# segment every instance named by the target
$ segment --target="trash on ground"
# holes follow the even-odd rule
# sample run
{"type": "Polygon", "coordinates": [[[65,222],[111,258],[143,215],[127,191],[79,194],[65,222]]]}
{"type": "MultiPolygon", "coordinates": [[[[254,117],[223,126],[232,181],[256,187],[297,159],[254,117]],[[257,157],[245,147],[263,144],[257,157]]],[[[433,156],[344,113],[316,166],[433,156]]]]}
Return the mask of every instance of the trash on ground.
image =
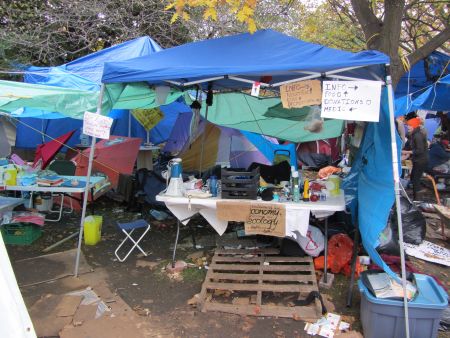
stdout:
{"type": "Polygon", "coordinates": [[[329,338],[333,338],[335,334],[342,332],[348,331],[350,328],[350,324],[341,320],[341,316],[337,314],[331,313],[327,313],[326,315],[319,319],[314,323],[306,323],[304,330],[306,331],[306,333],[313,336],[316,335],[329,338]]]}
{"type": "Polygon", "coordinates": [[[420,245],[415,245],[407,243],[404,243],[405,249],[406,254],[427,261],[447,266],[450,266],[450,250],[436,244],[427,241],[423,241],[420,245]]]}

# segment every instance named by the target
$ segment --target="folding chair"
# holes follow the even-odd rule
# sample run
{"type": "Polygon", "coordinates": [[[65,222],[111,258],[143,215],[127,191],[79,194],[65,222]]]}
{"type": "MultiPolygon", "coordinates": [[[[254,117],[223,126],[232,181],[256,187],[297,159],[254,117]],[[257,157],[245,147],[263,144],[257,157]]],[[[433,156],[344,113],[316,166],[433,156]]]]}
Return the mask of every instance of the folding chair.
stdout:
{"type": "Polygon", "coordinates": [[[149,223],[142,219],[140,219],[135,221],[127,223],[117,223],[117,225],[122,231],[125,235],[125,239],[121,242],[115,251],[115,255],[120,262],[124,262],[134,249],[137,248],[146,256],[147,256],[146,252],[139,246],[139,243],[144,237],[151,227],[149,223]],[[128,239],[134,244],[124,257],[122,259],[119,255],[118,252],[123,245],[128,239]],[[145,230],[136,242],[131,236],[135,229],[142,228],[146,228],[145,230]]]}
{"type": "MultiPolygon", "coordinates": [[[[51,170],[57,173],[58,175],[73,176],[75,175],[76,168],[76,164],[72,161],[68,160],[54,160],[48,165],[47,169],[51,170]]],[[[52,219],[46,218],[47,221],[56,222],[60,221],[63,213],[72,213],[74,209],[73,208],[72,197],[68,196],[69,198],[70,207],[69,211],[63,211],[65,196],[64,192],[60,194],[58,193],[52,193],[52,196],[60,196],[60,205],[59,210],[49,210],[49,213],[58,213],[58,219],[52,219]]]]}

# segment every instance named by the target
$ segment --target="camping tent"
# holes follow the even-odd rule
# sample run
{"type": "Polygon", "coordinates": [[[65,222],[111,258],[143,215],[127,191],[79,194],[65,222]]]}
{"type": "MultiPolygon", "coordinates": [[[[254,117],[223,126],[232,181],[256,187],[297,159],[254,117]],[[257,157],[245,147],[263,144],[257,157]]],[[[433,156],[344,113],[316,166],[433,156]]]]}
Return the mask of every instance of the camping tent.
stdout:
{"type": "Polygon", "coordinates": [[[179,116],[170,136],[163,150],[170,153],[176,154],[183,159],[183,169],[190,170],[198,170],[201,168],[209,168],[217,164],[226,165],[236,168],[246,168],[253,162],[269,164],[269,160],[238,130],[214,125],[208,121],[202,120],[195,135],[192,135],[190,126],[192,117],[192,113],[186,113],[179,116]],[[202,150],[201,137],[198,136],[206,132],[206,138],[208,141],[204,146],[204,150],[203,157],[201,154],[202,150]],[[199,164],[202,160],[202,165],[199,164]]]}
{"type": "MultiPolygon", "coordinates": [[[[103,66],[106,61],[121,60],[150,54],[160,51],[161,47],[149,37],[140,37],[93,53],[57,67],[29,67],[24,78],[25,82],[59,87],[93,91],[99,91],[103,66]]],[[[32,108],[16,111],[16,117],[20,118],[23,123],[17,124],[17,135],[16,146],[20,148],[35,148],[37,144],[48,141],[49,138],[45,138],[41,134],[30,129],[29,126],[38,130],[51,137],[55,137],[70,130],[76,130],[75,136],[67,143],[72,146],[80,142],[80,135],[82,122],[76,119],[66,117],[58,112],[53,112],[32,108]]],[[[109,116],[115,118],[110,132],[114,135],[141,137],[146,140],[146,133],[142,126],[129,114],[128,110],[112,110],[109,116]]],[[[162,108],[165,117],[150,133],[150,141],[157,144],[166,140],[179,112],[185,112],[190,110],[182,101],[162,108]]]]}

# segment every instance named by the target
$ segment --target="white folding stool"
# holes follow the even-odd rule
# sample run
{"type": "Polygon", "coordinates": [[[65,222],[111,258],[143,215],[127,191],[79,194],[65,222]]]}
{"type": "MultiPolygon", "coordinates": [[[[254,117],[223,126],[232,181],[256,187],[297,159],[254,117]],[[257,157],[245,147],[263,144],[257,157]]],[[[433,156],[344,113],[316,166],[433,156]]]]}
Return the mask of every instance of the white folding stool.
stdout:
{"type": "Polygon", "coordinates": [[[146,252],[139,246],[139,243],[144,237],[151,227],[149,223],[142,219],[127,223],[117,223],[117,225],[122,231],[126,235],[125,239],[121,242],[115,251],[115,255],[120,262],[124,262],[134,249],[137,248],[146,256],[147,256],[146,252]],[[134,244],[125,256],[126,257],[120,258],[118,252],[123,245],[127,240],[129,240],[134,243],[134,244]],[[137,241],[134,240],[131,235],[136,229],[140,228],[144,228],[147,227],[143,233],[137,241]]]}

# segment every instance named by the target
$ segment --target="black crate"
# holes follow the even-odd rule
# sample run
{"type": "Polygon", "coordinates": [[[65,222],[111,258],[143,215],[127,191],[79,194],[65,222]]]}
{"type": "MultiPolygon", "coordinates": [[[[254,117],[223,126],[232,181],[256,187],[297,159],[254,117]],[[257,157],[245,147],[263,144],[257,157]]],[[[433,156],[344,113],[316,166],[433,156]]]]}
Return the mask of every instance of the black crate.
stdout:
{"type": "Polygon", "coordinates": [[[252,171],[245,171],[245,169],[222,169],[221,174],[221,197],[225,199],[251,199],[256,200],[259,187],[260,175],[258,167],[252,171]]]}

